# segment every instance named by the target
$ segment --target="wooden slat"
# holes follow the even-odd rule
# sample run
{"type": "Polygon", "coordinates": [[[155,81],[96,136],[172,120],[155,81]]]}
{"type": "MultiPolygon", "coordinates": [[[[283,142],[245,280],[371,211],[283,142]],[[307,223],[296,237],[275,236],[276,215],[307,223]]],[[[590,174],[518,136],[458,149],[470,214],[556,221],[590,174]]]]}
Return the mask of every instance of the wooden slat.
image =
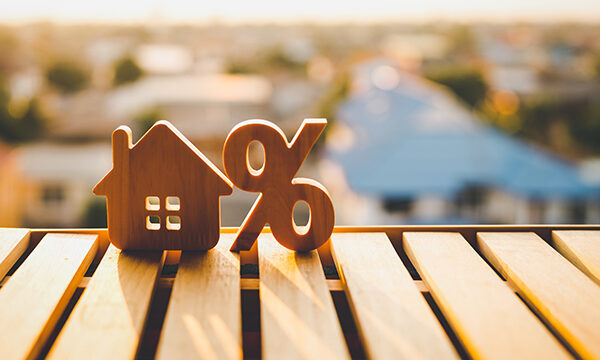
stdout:
{"type": "Polygon", "coordinates": [[[163,251],[141,252],[124,252],[110,245],[85,291],[72,312],[49,354],[49,358],[60,359],[132,359],[135,355],[154,288],[164,260],[163,251]]]}
{"type": "Polygon", "coordinates": [[[26,229],[16,229],[0,228],[0,279],[2,279],[15,263],[27,248],[29,242],[30,232],[26,229]]]}
{"type": "Polygon", "coordinates": [[[89,265],[93,259],[97,248],[97,236],[93,235],[47,234],[0,291],[0,359],[9,359],[35,358],[41,349],[79,283],[89,265]]]}
{"type": "Polygon", "coordinates": [[[355,318],[367,355],[373,359],[451,359],[458,358],[448,338],[398,256],[385,233],[375,233],[367,234],[350,233],[346,234],[333,234],[331,238],[332,253],[337,266],[339,275],[345,285],[347,297],[355,318]]]}
{"type": "Polygon", "coordinates": [[[600,287],[553,249],[539,237],[533,233],[478,233],[478,243],[485,256],[503,276],[515,286],[519,292],[538,313],[549,322],[582,358],[600,358],[600,287]]]}
{"type": "Polygon", "coordinates": [[[344,359],[349,357],[335,309],[326,283],[322,267],[316,251],[301,253],[289,250],[280,245],[271,234],[260,234],[258,241],[258,254],[259,260],[262,339],[262,351],[264,359],[344,359]]]}
{"type": "Polygon", "coordinates": [[[239,254],[229,251],[235,237],[235,234],[222,234],[219,242],[216,247],[206,252],[183,252],[181,258],[168,308],[157,355],[157,359],[241,359],[242,353],[240,270],[239,254]]]}
{"type": "Polygon", "coordinates": [[[423,279],[427,283],[436,302],[468,352],[475,358],[496,359],[529,359],[534,358],[545,359],[568,358],[568,354],[548,331],[473,249],[459,233],[404,233],[404,248],[423,279]]]}
{"type": "Polygon", "coordinates": [[[553,237],[554,243],[558,251],[576,266],[594,280],[600,286],[600,231],[553,231],[553,237]]]}

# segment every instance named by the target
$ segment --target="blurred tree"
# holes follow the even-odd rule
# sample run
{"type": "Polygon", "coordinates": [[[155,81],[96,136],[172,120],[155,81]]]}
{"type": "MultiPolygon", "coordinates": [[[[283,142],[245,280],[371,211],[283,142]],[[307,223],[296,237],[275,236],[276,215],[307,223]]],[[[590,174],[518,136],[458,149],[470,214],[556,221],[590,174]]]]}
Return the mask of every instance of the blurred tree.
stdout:
{"type": "Polygon", "coordinates": [[[137,81],[141,77],[143,76],[143,71],[134,59],[130,56],[127,56],[115,62],[114,71],[113,85],[117,86],[128,83],[137,81]]]}
{"type": "Polygon", "coordinates": [[[10,94],[4,85],[4,82],[0,78],[0,137],[5,141],[10,142],[14,141],[15,135],[15,120],[10,114],[8,110],[10,99],[10,94]]]}
{"type": "Polygon", "coordinates": [[[266,51],[262,67],[265,71],[274,70],[284,70],[294,72],[301,72],[306,73],[306,68],[307,64],[303,61],[297,61],[289,56],[285,51],[279,47],[275,47],[271,49],[266,51]]]}
{"type": "Polygon", "coordinates": [[[327,136],[327,132],[334,126],[336,118],[336,112],[341,102],[346,99],[350,90],[351,82],[351,75],[346,71],[340,71],[331,82],[329,87],[320,101],[317,106],[317,113],[316,117],[325,117],[328,121],[328,125],[317,141],[315,147],[317,151],[321,148],[327,136]]]}
{"type": "Polygon", "coordinates": [[[135,138],[138,139],[146,133],[154,124],[156,122],[164,118],[163,111],[157,107],[154,107],[143,110],[136,115],[133,120],[134,124],[134,130],[133,130],[135,138]]]}
{"type": "Polygon", "coordinates": [[[341,102],[346,99],[349,92],[351,83],[350,74],[346,71],[342,71],[337,74],[331,82],[325,94],[320,101],[317,107],[318,116],[327,118],[329,120],[333,120],[335,117],[335,112],[341,102]]]}
{"type": "Polygon", "coordinates": [[[573,156],[590,155],[600,155],[600,147],[600,104],[592,98],[568,99],[563,99],[551,96],[543,96],[524,103],[518,114],[521,120],[521,130],[516,134],[528,138],[564,154],[573,156]]]}
{"type": "Polygon", "coordinates": [[[594,64],[593,62],[594,70],[596,77],[600,79],[600,54],[597,54],[594,59],[594,64]]]}
{"type": "Polygon", "coordinates": [[[433,81],[448,87],[451,90],[462,100],[470,106],[474,108],[480,105],[485,98],[488,90],[488,85],[481,71],[475,68],[461,65],[446,65],[440,68],[425,70],[424,76],[433,81]]]}
{"type": "Polygon", "coordinates": [[[107,228],[107,213],[106,202],[104,198],[96,197],[98,198],[91,198],[87,203],[83,212],[81,222],[83,227],[88,228],[107,228]]]}
{"type": "Polygon", "coordinates": [[[568,124],[571,126],[570,132],[576,143],[581,145],[586,153],[597,156],[600,155],[600,103],[597,101],[588,101],[583,108],[583,116],[579,118],[576,113],[570,120],[568,124]]]}
{"type": "Polygon", "coordinates": [[[455,55],[470,54],[476,51],[476,40],[471,31],[471,27],[467,25],[457,25],[450,31],[448,35],[449,45],[448,49],[451,55],[455,55]]]}
{"type": "Polygon", "coordinates": [[[40,107],[38,99],[34,98],[28,102],[25,112],[22,117],[18,118],[17,125],[18,140],[22,142],[37,140],[45,135],[48,123],[48,119],[40,107]]]}
{"type": "Polygon", "coordinates": [[[46,79],[49,84],[66,94],[74,93],[83,89],[89,84],[90,78],[89,71],[79,64],[71,60],[59,60],[49,66],[46,71],[46,79]]]}
{"type": "Polygon", "coordinates": [[[286,72],[306,75],[307,62],[303,61],[298,61],[289,56],[281,47],[277,46],[264,50],[260,56],[252,57],[252,60],[244,59],[232,59],[226,66],[226,72],[230,74],[249,74],[254,73],[267,74],[275,72],[286,72]]]}
{"type": "Polygon", "coordinates": [[[231,74],[245,74],[256,73],[257,71],[256,65],[253,66],[253,65],[247,62],[238,60],[232,60],[226,65],[225,69],[226,73],[231,74]]]}
{"type": "Polygon", "coordinates": [[[44,136],[46,132],[49,119],[43,112],[37,99],[33,98],[23,105],[22,110],[17,113],[9,108],[14,105],[11,102],[11,98],[10,94],[2,84],[0,84],[0,139],[10,143],[18,143],[36,140],[44,136]]]}

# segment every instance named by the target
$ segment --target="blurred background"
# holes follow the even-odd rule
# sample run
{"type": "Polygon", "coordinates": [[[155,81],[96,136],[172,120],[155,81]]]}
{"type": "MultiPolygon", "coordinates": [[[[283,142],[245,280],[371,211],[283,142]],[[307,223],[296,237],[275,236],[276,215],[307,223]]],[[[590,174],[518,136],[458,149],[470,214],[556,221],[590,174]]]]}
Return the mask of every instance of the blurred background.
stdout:
{"type": "MultiPolygon", "coordinates": [[[[135,141],[159,119],[168,119],[222,170],[221,150],[226,136],[235,124],[249,118],[263,118],[277,123],[291,140],[304,118],[327,117],[329,125],[298,174],[324,183],[334,200],[337,225],[419,224],[600,223],[600,3],[596,0],[419,1],[393,3],[380,0],[351,3],[306,0],[301,2],[237,1],[202,2],[176,1],[49,1],[25,0],[0,3],[0,226],[53,227],[106,227],[105,198],[93,196],[91,189],[112,166],[110,134],[121,123],[131,126],[135,141]]],[[[239,226],[257,195],[236,190],[232,196],[221,198],[222,226],[239,226]]],[[[250,161],[258,168],[263,160],[260,148],[251,148],[250,161]]],[[[306,206],[296,212],[298,224],[308,221],[306,206]]]]}

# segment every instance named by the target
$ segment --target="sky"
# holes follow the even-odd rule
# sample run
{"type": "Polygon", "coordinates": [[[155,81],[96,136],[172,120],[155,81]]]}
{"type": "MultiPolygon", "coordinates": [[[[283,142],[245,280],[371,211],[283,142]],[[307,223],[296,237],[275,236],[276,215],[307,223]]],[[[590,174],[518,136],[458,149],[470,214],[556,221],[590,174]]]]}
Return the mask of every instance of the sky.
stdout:
{"type": "Polygon", "coordinates": [[[541,22],[562,21],[582,21],[600,24],[600,0],[397,0],[339,1],[315,0],[246,0],[242,1],[230,0],[206,1],[188,0],[0,0],[0,23],[16,23],[43,20],[62,22],[146,22],[154,20],[160,20],[168,22],[191,22],[220,20],[227,22],[343,22],[350,21],[365,22],[387,20],[416,21],[446,20],[463,21],[531,21],[541,22]]]}

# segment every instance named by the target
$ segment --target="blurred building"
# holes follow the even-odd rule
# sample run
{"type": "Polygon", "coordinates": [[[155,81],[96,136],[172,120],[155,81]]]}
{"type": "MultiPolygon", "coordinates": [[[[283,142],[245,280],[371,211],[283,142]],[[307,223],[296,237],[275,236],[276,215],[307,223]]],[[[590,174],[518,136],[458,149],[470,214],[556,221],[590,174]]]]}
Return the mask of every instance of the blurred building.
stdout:
{"type": "Polygon", "coordinates": [[[318,113],[317,106],[323,95],[323,87],[308,81],[296,80],[294,81],[288,81],[275,87],[273,93],[271,100],[271,108],[274,118],[269,120],[277,122],[283,129],[291,132],[295,132],[302,120],[310,114],[318,113]]]}
{"type": "Polygon", "coordinates": [[[192,53],[187,47],[179,45],[164,43],[166,44],[147,44],[139,46],[136,50],[135,57],[137,61],[146,73],[155,74],[182,74],[190,71],[194,61],[192,53]]]}
{"type": "Polygon", "coordinates": [[[148,108],[159,107],[165,118],[171,122],[193,142],[203,141],[218,137],[221,142],[232,127],[241,120],[251,118],[269,118],[269,105],[272,89],[269,81],[259,75],[225,75],[221,74],[207,75],[187,74],[189,75],[155,76],[146,77],[135,83],[118,88],[107,95],[106,108],[109,117],[122,122],[132,118],[135,114],[148,108]]]}
{"type": "Polygon", "coordinates": [[[354,73],[355,90],[339,109],[337,122],[328,137],[324,177],[335,201],[340,223],[366,224],[372,223],[525,223],[596,222],[600,203],[598,188],[590,186],[583,181],[574,165],[504,134],[479,121],[474,114],[466,109],[445,89],[413,75],[400,72],[386,60],[376,60],[358,66],[354,73]]]}
{"type": "MultiPolygon", "coordinates": [[[[22,220],[30,226],[73,226],[81,223],[81,216],[91,197],[91,188],[103,177],[104,166],[100,171],[98,165],[91,169],[92,164],[105,164],[100,158],[107,156],[110,169],[110,133],[117,127],[124,124],[129,125],[139,136],[139,125],[135,120],[137,115],[151,109],[157,109],[161,116],[170,121],[214,163],[221,167],[223,144],[228,133],[238,122],[251,118],[272,119],[272,84],[265,78],[258,75],[237,75],[192,73],[178,74],[147,75],[138,81],[108,91],[90,90],[58,99],[61,124],[52,132],[62,138],[83,139],[106,139],[106,145],[94,145],[89,148],[83,145],[61,146],[47,144],[23,148],[20,152],[20,162],[25,164],[28,195],[22,220]],[[48,168],[42,171],[38,168],[39,162],[61,170],[55,172],[48,168]],[[74,172],[82,173],[69,179],[74,172]]],[[[222,200],[222,225],[240,225],[256,195],[238,191],[222,200]]],[[[299,118],[292,124],[294,132],[303,118],[299,118]]],[[[298,104],[294,104],[282,108],[296,110],[298,104]]],[[[252,159],[258,155],[251,153],[252,159]]]]}
{"type": "Polygon", "coordinates": [[[230,129],[238,122],[250,118],[270,118],[272,87],[269,81],[261,76],[255,75],[195,74],[180,75],[148,75],[134,83],[129,84],[107,91],[92,89],[68,96],[54,97],[52,104],[53,113],[59,120],[52,129],[52,134],[62,138],[91,139],[109,139],[109,135],[116,127],[125,124],[137,131],[140,125],[135,120],[140,114],[156,109],[163,117],[171,122],[194,143],[208,143],[216,140],[221,145],[230,129]]]}
{"type": "Polygon", "coordinates": [[[545,65],[546,59],[544,52],[539,47],[529,46],[529,44],[514,44],[509,42],[505,39],[500,39],[493,37],[482,37],[482,45],[481,54],[486,63],[487,75],[491,87],[496,90],[509,91],[523,95],[529,95],[539,91],[541,85],[537,68],[541,68],[545,65]]]}
{"type": "MultiPolygon", "coordinates": [[[[71,227],[80,226],[87,207],[94,198],[91,189],[112,167],[112,153],[110,144],[63,145],[48,143],[20,147],[15,153],[15,161],[19,169],[19,179],[24,195],[18,199],[21,204],[21,211],[13,216],[18,216],[18,223],[33,227],[71,227]]],[[[10,195],[13,190],[0,188],[0,196],[10,195]]]]}

